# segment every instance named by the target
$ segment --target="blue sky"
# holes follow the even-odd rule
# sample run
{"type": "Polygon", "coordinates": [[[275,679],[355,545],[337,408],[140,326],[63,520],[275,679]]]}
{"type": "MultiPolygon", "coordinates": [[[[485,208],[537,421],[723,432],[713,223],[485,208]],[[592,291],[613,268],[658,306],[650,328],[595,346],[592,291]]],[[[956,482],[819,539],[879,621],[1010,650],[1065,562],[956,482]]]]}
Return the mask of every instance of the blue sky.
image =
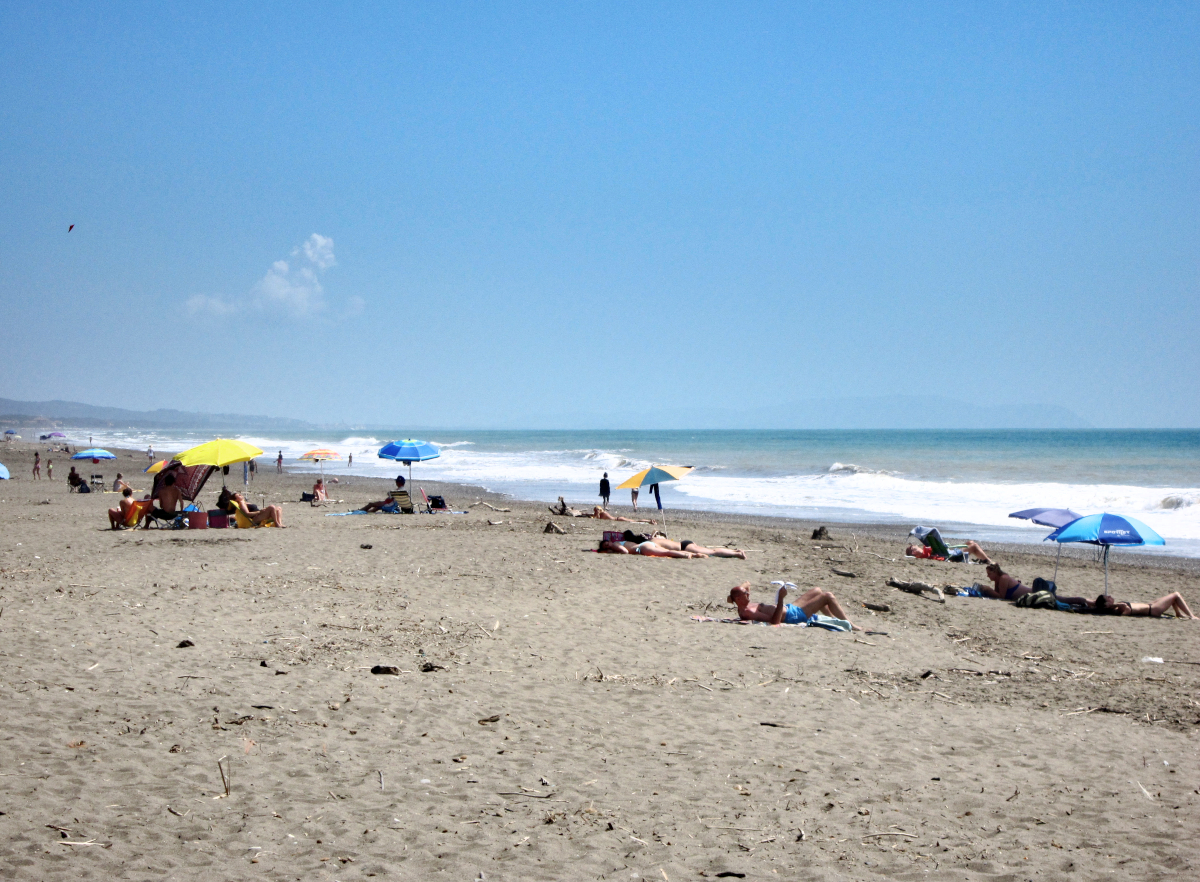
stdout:
{"type": "Polygon", "coordinates": [[[4,305],[0,397],[63,398],[138,409],[167,407],[388,425],[585,425],[626,412],[631,429],[658,406],[739,409],[798,399],[947,394],[985,405],[1062,404],[1098,426],[1200,426],[1200,137],[1200,8],[1193,4],[417,4],[397,5],[11,4],[0,6],[0,296],[4,305]]]}

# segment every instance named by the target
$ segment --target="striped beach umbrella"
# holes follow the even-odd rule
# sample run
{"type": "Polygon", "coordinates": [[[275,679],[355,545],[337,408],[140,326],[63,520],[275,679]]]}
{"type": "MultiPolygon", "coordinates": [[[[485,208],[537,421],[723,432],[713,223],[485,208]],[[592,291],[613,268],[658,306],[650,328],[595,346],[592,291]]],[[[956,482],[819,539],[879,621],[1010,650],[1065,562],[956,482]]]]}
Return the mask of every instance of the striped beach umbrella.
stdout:
{"type": "Polygon", "coordinates": [[[308,451],[299,457],[299,461],[314,462],[318,462],[321,476],[323,482],[323,461],[340,461],[344,459],[341,454],[334,450],[325,448],[321,448],[308,451]]]}
{"type": "Polygon", "coordinates": [[[663,524],[665,528],[665,511],[662,504],[661,497],[657,490],[657,485],[664,482],[678,480],[694,469],[690,466],[652,466],[639,472],[619,485],[617,489],[626,489],[639,488],[643,486],[653,486],[655,490],[655,498],[658,508],[663,514],[663,524]]]}

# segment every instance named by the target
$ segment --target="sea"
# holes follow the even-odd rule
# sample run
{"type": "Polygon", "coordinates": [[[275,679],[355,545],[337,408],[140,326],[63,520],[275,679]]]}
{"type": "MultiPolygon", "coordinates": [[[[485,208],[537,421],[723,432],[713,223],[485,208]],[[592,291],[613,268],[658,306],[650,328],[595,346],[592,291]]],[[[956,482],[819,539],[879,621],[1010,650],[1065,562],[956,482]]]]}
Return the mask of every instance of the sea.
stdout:
{"type": "MultiPolygon", "coordinates": [[[[1014,511],[1035,507],[1063,507],[1085,514],[1105,511],[1139,518],[1167,539],[1165,548],[1136,550],[1200,558],[1200,430],[1093,430],[611,431],[502,431],[426,430],[417,436],[440,447],[440,458],[412,465],[413,479],[471,484],[523,499],[553,501],[561,495],[577,507],[597,503],[599,479],[606,471],[614,487],[649,464],[693,466],[686,478],[661,485],[663,507],[812,520],[836,524],[872,523],[937,526],[948,536],[1017,543],[1042,541],[1050,530],[1008,517],[1014,511]]],[[[408,469],[375,454],[387,441],[414,436],[398,429],[237,436],[264,449],[263,468],[282,450],[288,471],[317,471],[317,465],[299,462],[298,457],[314,447],[331,447],[353,461],[325,463],[325,474],[388,477],[408,469]]],[[[90,433],[95,444],[174,453],[213,437],[196,433],[67,429],[73,443],[85,443],[90,433]]],[[[619,510],[629,506],[629,492],[614,490],[613,503],[619,510]]],[[[643,490],[638,505],[654,504],[643,490]]]]}

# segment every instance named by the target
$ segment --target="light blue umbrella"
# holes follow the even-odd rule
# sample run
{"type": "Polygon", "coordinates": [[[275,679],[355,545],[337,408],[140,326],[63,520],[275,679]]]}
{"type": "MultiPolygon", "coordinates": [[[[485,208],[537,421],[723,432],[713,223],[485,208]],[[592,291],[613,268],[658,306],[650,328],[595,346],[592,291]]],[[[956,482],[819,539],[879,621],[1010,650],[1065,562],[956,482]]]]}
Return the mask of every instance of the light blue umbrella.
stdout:
{"type": "Polygon", "coordinates": [[[1069,542],[1099,545],[1104,547],[1105,583],[1105,594],[1108,595],[1108,561],[1110,548],[1115,545],[1135,546],[1146,545],[1165,545],[1165,540],[1151,528],[1136,519],[1108,513],[1083,516],[1061,527],[1046,537],[1044,541],[1055,541],[1061,544],[1069,542]]]}
{"type": "Polygon", "coordinates": [[[2,464],[0,464],[0,479],[6,480],[10,479],[10,474],[7,468],[2,464]]]}
{"type": "Polygon", "coordinates": [[[406,439],[390,442],[378,450],[378,457],[404,463],[409,466],[409,480],[411,484],[411,464],[434,459],[440,457],[440,450],[437,446],[425,441],[413,439],[406,439]]]}
{"type": "MultiPolygon", "coordinates": [[[[1082,516],[1068,509],[1040,508],[1033,508],[1008,514],[1009,518],[1025,519],[1039,525],[1055,528],[1063,527],[1082,516]]],[[[1056,582],[1062,547],[1060,543],[1058,547],[1054,579],[1056,582]]]]}
{"type": "Polygon", "coordinates": [[[71,458],[73,460],[115,460],[116,456],[108,451],[97,448],[87,449],[74,454],[71,458]]]}

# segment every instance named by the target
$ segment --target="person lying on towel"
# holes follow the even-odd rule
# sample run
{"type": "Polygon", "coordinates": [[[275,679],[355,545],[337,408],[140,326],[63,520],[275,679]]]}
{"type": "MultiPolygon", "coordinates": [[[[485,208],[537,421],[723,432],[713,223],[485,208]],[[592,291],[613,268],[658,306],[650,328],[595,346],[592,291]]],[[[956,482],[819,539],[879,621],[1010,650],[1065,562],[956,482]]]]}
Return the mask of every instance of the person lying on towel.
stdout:
{"type": "MultiPolygon", "coordinates": [[[[798,604],[784,604],[788,591],[786,587],[780,587],[777,593],[775,605],[750,602],[750,582],[744,582],[731,590],[726,601],[737,606],[741,620],[766,622],[773,625],[784,624],[804,624],[812,614],[821,613],[849,622],[848,616],[832,593],[819,588],[813,588],[797,598],[798,604]]],[[[851,630],[863,630],[851,622],[851,630]]]]}
{"type": "Polygon", "coordinates": [[[968,540],[964,549],[953,549],[949,551],[949,556],[938,555],[932,547],[910,543],[905,550],[906,556],[922,559],[927,559],[939,561],[948,561],[960,563],[968,562],[969,557],[973,557],[982,562],[989,563],[990,559],[979,544],[973,540],[968,540]]]}

